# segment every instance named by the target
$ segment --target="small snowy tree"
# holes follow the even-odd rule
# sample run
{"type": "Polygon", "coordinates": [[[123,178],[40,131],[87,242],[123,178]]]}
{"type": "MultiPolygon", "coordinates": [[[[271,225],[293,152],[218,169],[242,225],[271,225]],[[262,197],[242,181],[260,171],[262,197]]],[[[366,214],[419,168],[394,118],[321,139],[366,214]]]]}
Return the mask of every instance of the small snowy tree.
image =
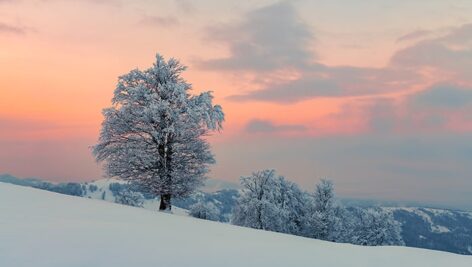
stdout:
{"type": "Polygon", "coordinates": [[[137,207],[142,207],[144,198],[142,194],[141,193],[129,190],[120,190],[122,191],[118,191],[115,195],[115,202],[120,204],[132,206],[137,207]]]}
{"type": "Polygon", "coordinates": [[[254,172],[252,176],[242,177],[241,182],[243,188],[233,212],[232,223],[236,225],[285,233],[300,234],[303,223],[303,211],[304,195],[297,185],[288,181],[282,176],[277,176],[274,170],[264,170],[262,171],[254,172]]]}
{"type": "Polygon", "coordinates": [[[277,219],[275,215],[275,207],[271,198],[271,190],[273,189],[275,173],[275,170],[265,170],[261,171],[255,172],[250,176],[246,177],[241,177],[241,184],[243,188],[241,191],[240,196],[234,209],[233,214],[232,223],[236,225],[244,226],[259,229],[263,229],[268,230],[268,223],[277,219]]]}
{"type": "Polygon", "coordinates": [[[316,185],[315,191],[312,197],[312,201],[308,209],[307,215],[308,231],[307,235],[318,239],[336,241],[331,237],[336,230],[335,227],[338,220],[336,217],[336,206],[334,196],[334,186],[331,181],[322,179],[320,183],[316,185]]]}
{"type": "Polygon", "coordinates": [[[273,224],[274,229],[270,229],[279,232],[288,233],[296,235],[303,235],[305,214],[306,209],[305,207],[307,200],[307,194],[300,189],[297,184],[287,180],[282,176],[278,176],[275,181],[275,185],[272,192],[273,196],[272,198],[274,202],[278,216],[277,224],[273,224]]]}
{"type": "Polygon", "coordinates": [[[218,209],[213,203],[209,202],[200,201],[190,206],[189,211],[189,215],[193,217],[208,220],[214,221],[218,221],[220,213],[218,209]]]}
{"type": "Polygon", "coordinates": [[[401,227],[399,223],[395,221],[391,213],[378,208],[376,209],[372,208],[366,209],[355,208],[353,213],[356,219],[352,236],[351,242],[355,244],[370,246],[389,245],[405,245],[401,236],[401,227]]]}
{"type": "Polygon", "coordinates": [[[143,71],[136,69],[120,77],[112,101],[112,107],[104,109],[103,114],[105,118],[102,127],[98,144],[94,148],[94,154],[98,162],[104,162],[104,167],[108,176],[121,178],[128,181],[135,182],[147,191],[160,196],[160,210],[171,210],[171,198],[186,196],[193,192],[202,183],[208,170],[209,164],[214,163],[214,158],[210,151],[208,142],[203,137],[208,135],[210,131],[221,129],[224,116],[222,109],[219,105],[213,105],[211,92],[205,92],[195,96],[190,95],[191,86],[180,75],[186,68],[175,59],[171,59],[166,62],[163,57],[157,54],[156,61],[151,68],[143,71]]]}

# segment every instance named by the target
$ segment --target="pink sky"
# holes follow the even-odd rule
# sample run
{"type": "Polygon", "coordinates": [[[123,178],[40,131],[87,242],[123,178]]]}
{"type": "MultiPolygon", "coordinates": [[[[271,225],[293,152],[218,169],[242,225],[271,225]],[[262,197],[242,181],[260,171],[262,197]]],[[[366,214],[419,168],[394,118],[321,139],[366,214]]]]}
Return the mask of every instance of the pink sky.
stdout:
{"type": "Polygon", "coordinates": [[[223,132],[211,138],[217,161],[210,176],[236,182],[239,176],[261,168],[273,168],[310,189],[320,178],[329,177],[337,184],[339,193],[346,196],[439,201],[460,205],[472,201],[471,152],[470,140],[472,129],[472,23],[472,2],[464,1],[307,1],[254,1],[237,3],[233,1],[194,1],[56,0],[0,0],[0,173],[10,173],[21,177],[34,176],[56,181],[92,180],[103,177],[88,148],[96,142],[102,117],[101,110],[109,105],[117,77],[135,68],[146,68],[152,64],[156,53],[179,59],[190,68],[184,75],[196,91],[213,90],[218,104],[223,106],[226,116],[223,132]],[[438,198],[436,193],[445,187],[449,188],[443,197],[438,198]],[[424,187],[420,192],[413,187],[424,187]]]}

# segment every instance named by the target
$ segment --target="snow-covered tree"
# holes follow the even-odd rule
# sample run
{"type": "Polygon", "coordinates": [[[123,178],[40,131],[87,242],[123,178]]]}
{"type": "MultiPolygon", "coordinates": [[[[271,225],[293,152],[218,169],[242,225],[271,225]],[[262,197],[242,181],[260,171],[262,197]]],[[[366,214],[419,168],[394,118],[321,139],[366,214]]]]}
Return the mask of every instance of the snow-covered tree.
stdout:
{"type": "Polygon", "coordinates": [[[120,204],[132,206],[137,207],[141,207],[143,206],[144,198],[142,194],[141,193],[129,190],[121,190],[115,194],[115,202],[120,204]]]}
{"type": "Polygon", "coordinates": [[[236,225],[285,233],[300,234],[302,226],[304,195],[297,185],[288,181],[282,176],[277,176],[274,170],[265,170],[256,172],[250,176],[241,178],[242,189],[236,206],[233,211],[232,223],[236,225]]]}
{"type": "Polygon", "coordinates": [[[401,227],[399,223],[394,220],[392,213],[378,208],[370,208],[366,209],[356,208],[352,212],[355,217],[355,223],[351,238],[351,243],[370,246],[389,245],[405,245],[401,236],[401,227]]]}
{"type": "Polygon", "coordinates": [[[220,213],[217,207],[211,202],[200,201],[190,206],[189,211],[189,215],[193,217],[208,220],[214,221],[218,221],[220,213]]]}
{"type": "Polygon", "coordinates": [[[193,192],[204,180],[210,164],[214,163],[214,158],[210,151],[209,143],[203,138],[212,131],[221,129],[224,116],[221,106],[212,104],[213,97],[211,92],[205,92],[194,96],[190,95],[191,86],[180,75],[186,68],[175,59],[171,59],[166,62],[162,56],[156,55],[156,61],[151,68],[143,71],[136,69],[120,77],[112,101],[113,105],[103,111],[104,119],[98,144],[94,148],[94,154],[98,162],[103,162],[107,174],[112,177],[118,177],[128,181],[135,182],[147,191],[160,196],[160,210],[171,210],[171,198],[186,196],[193,192]]]}
{"type": "Polygon", "coordinates": [[[320,183],[316,185],[315,191],[312,196],[312,200],[309,204],[307,215],[308,231],[307,235],[317,239],[328,240],[333,239],[332,236],[336,229],[335,228],[338,218],[336,218],[336,206],[334,196],[334,186],[331,181],[322,179],[320,183]]]}
{"type": "Polygon", "coordinates": [[[274,170],[264,170],[262,171],[254,172],[251,176],[241,177],[240,181],[243,188],[240,193],[240,196],[234,209],[233,214],[232,223],[236,225],[244,226],[259,229],[267,229],[268,218],[270,220],[276,219],[274,215],[275,214],[273,202],[271,198],[271,190],[273,189],[275,172],[274,170]]]}
{"type": "Polygon", "coordinates": [[[282,176],[278,176],[275,185],[273,192],[273,199],[277,208],[277,211],[279,219],[274,231],[293,234],[296,235],[303,235],[305,224],[304,220],[306,210],[305,206],[307,201],[307,194],[300,189],[297,184],[287,180],[282,176]]]}

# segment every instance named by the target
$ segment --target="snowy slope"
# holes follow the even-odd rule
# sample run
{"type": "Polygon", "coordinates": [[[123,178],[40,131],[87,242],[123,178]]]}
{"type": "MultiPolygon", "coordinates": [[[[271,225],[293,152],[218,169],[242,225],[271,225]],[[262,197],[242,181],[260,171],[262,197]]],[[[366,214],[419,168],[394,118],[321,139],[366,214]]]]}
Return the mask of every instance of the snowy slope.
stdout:
{"type": "Polygon", "coordinates": [[[402,247],[364,247],[333,243],[250,229],[130,207],[97,200],[75,197],[24,187],[0,183],[0,266],[34,267],[117,266],[203,266],[207,267],[216,266],[338,266],[396,266],[472,266],[472,257],[434,251],[402,247]]]}

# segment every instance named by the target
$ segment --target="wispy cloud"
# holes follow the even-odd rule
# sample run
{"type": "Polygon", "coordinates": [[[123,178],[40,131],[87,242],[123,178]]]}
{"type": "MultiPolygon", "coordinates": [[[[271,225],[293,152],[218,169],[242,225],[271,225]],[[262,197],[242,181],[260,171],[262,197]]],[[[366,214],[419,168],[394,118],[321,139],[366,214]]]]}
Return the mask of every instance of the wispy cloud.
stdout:
{"type": "Polygon", "coordinates": [[[25,34],[32,29],[25,27],[11,24],[0,22],[0,33],[7,34],[12,34],[21,35],[25,34]]]}
{"type": "Polygon", "coordinates": [[[268,120],[255,119],[250,121],[246,124],[245,130],[249,133],[270,133],[293,132],[302,132],[306,130],[306,127],[302,125],[296,124],[274,124],[272,121],[268,120]]]}
{"type": "Polygon", "coordinates": [[[337,125],[349,125],[353,127],[349,122],[355,122],[354,128],[358,129],[359,133],[395,134],[414,133],[421,133],[428,134],[433,133],[472,132],[472,87],[465,87],[454,84],[437,84],[419,91],[406,95],[402,99],[397,99],[386,97],[377,97],[365,99],[352,100],[343,105],[339,112],[329,115],[321,119],[337,125]]]}
{"type": "Polygon", "coordinates": [[[46,3],[48,2],[52,2],[67,1],[72,2],[72,1],[88,3],[104,5],[117,6],[121,6],[122,4],[122,0],[83,0],[79,1],[73,0],[39,0],[46,3]]]}
{"type": "Polygon", "coordinates": [[[287,2],[282,2],[255,10],[246,14],[241,21],[231,24],[213,26],[207,29],[207,34],[209,39],[223,43],[229,46],[230,52],[230,57],[207,60],[197,62],[198,66],[205,69],[236,71],[272,71],[280,68],[297,67],[307,66],[314,57],[313,53],[309,49],[314,36],[310,29],[299,17],[293,5],[287,2]]]}
{"type": "Polygon", "coordinates": [[[176,26],[180,24],[179,20],[176,17],[172,16],[145,16],[140,22],[141,25],[153,26],[162,27],[167,27],[176,26]]]}
{"type": "Polygon", "coordinates": [[[427,37],[431,35],[432,33],[432,31],[426,30],[417,30],[412,32],[411,32],[402,36],[397,39],[397,42],[411,41],[415,41],[421,38],[427,37]]]}
{"type": "Polygon", "coordinates": [[[315,40],[315,36],[310,26],[303,22],[293,5],[287,2],[282,2],[255,10],[246,14],[240,22],[211,28],[207,31],[213,40],[228,45],[230,52],[229,57],[197,62],[197,66],[206,69],[224,71],[251,73],[258,78],[253,83],[257,89],[241,94],[229,96],[228,99],[234,101],[262,101],[289,104],[320,97],[338,97],[376,95],[401,91],[406,91],[413,86],[423,82],[421,73],[413,70],[388,66],[383,68],[370,68],[346,66],[333,67],[317,62],[317,56],[311,47],[315,40]]]}
{"type": "Polygon", "coordinates": [[[273,102],[283,104],[291,104],[310,99],[322,97],[342,97],[376,95],[397,92],[406,91],[411,87],[422,82],[422,75],[416,72],[401,69],[389,68],[373,68],[351,67],[347,66],[341,67],[332,67],[320,64],[313,64],[310,68],[300,69],[299,72],[300,77],[296,79],[283,81],[275,80],[262,84],[262,88],[243,94],[229,96],[228,99],[235,101],[256,101],[273,102]]]}
{"type": "Polygon", "coordinates": [[[198,67],[208,70],[229,71],[235,74],[246,73],[252,74],[254,87],[252,91],[227,97],[232,101],[259,101],[289,104],[321,97],[333,97],[372,96],[396,93],[407,93],[421,86],[427,86],[434,82],[462,80],[471,82],[472,72],[472,24],[467,24],[460,27],[437,31],[419,30],[400,37],[398,41],[415,41],[411,45],[394,53],[386,67],[374,68],[347,66],[329,66],[318,61],[316,54],[311,48],[314,43],[315,35],[310,26],[303,22],[292,3],[283,2],[257,9],[246,14],[241,21],[209,28],[207,33],[213,41],[226,44],[231,52],[228,57],[196,62],[198,67]],[[435,75],[431,73],[439,73],[442,75],[435,75]]]}
{"type": "Polygon", "coordinates": [[[413,69],[428,68],[442,71],[445,77],[454,80],[468,81],[472,83],[472,24],[466,24],[459,27],[451,29],[448,33],[442,36],[429,39],[423,40],[413,45],[399,51],[392,57],[391,64],[398,67],[413,69]]]}
{"type": "Polygon", "coordinates": [[[177,6],[179,9],[188,14],[190,13],[194,13],[196,11],[196,7],[195,6],[191,1],[187,0],[174,0],[174,2],[177,6]]]}

